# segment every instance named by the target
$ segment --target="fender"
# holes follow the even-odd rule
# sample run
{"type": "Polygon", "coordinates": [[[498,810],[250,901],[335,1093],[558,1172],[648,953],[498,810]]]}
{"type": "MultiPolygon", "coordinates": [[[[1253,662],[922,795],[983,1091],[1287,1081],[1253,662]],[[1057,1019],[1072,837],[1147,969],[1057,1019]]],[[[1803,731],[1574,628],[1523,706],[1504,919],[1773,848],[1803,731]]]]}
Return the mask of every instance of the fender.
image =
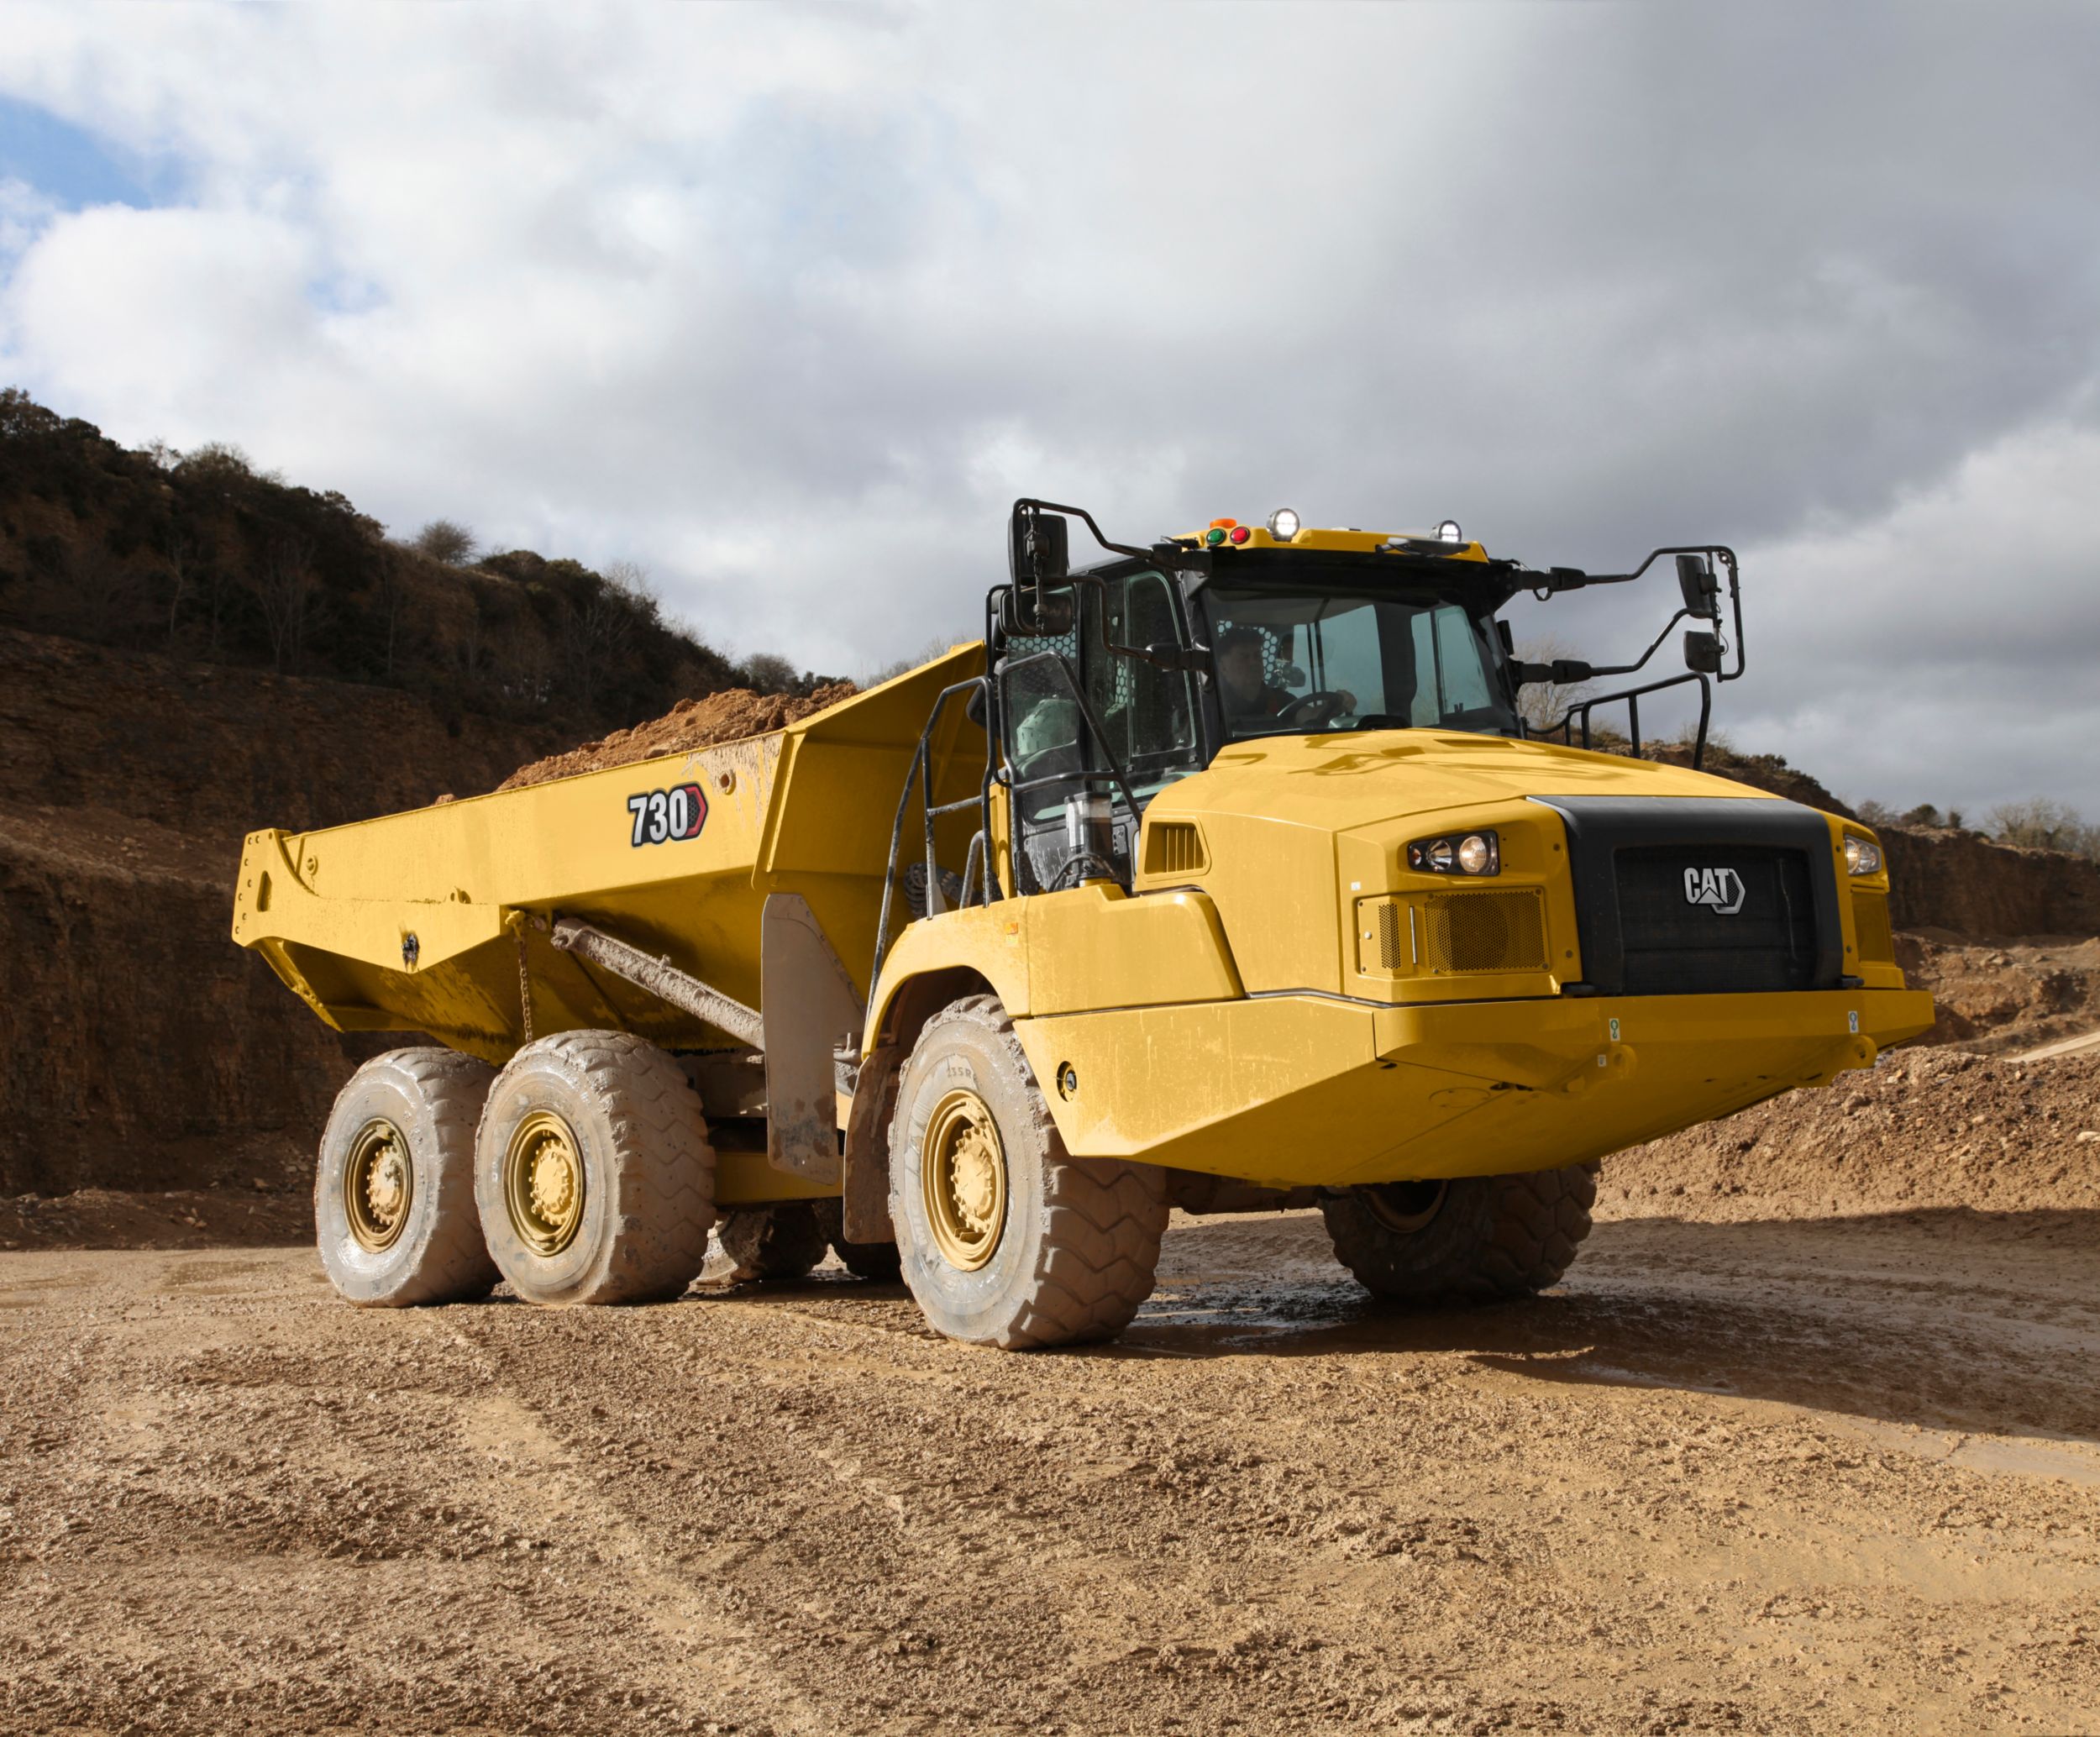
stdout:
{"type": "MultiPolygon", "coordinates": [[[[874,1240],[875,1199],[887,1195],[889,1092],[920,1030],[939,1008],[966,994],[994,993],[1026,1037],[1031,1019],[1068,1012],[1244,1000],[1245,990],[1215,908],[1207,894],[1184,888],[1132,896],[1112,883],[1093,883],[1074,889],[952,911],[907,926],[884,963],[863,1036],[863,1066],[848,1130],[846,1194],[849,1236],[874,1240]]],[[[1071,1110],[1045,1078],[1041,1083],[1053,1117],[1068,1141],[1081,1132],[1071,1110]]]]}

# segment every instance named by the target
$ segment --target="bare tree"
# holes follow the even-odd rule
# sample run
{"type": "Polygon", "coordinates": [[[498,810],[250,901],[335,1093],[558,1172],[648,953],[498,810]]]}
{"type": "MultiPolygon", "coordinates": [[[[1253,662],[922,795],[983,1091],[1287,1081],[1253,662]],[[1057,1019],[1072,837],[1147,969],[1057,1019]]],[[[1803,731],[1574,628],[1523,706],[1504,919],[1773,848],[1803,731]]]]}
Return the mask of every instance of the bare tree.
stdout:
{"type": "Polygon", "coordinates": [[[956,644],[970,637],[966,632],[937,635],[910,656],[872,669],[859,678],[856,685],[865,690],[919,668],[946,653],[956,644]]]}
{"type": "Polygon", "coordinates": [[[302,662],[311,601],[318,588],[312,565],[315,548],[310,538],[293,533],[283,533],[270,540],[255,569],[255,590],[272,644],[275,667],[281,673],[297,674],[302,662]]]}
{"type": "Polygon", "coordinates": [[[397,644],[412,593],[408,564],[391,548],[383,548],[378,551],[377,575],[375,583],[375,598],[384,627],[384,674],[391,680],[395,672],[397,644]]]}
{"type": "Polygon", "coordinates": [[[1992,836],[2003,843],[2064,851],[2100,858],[2100,826],[2087,824],[2078,811],[2050,799],[2037,796],[2025,800],[2004,804],[1993,810],[1987,822],[1992,836]]]}
{"type": "Polygon", "coordinates": [[[192,590],[195,552],[193,540],[180,524],[171,521],[160,539],[160,552],[165,562],[171,585],[167,625],[167,638],[172,643],[176,633],[181,609],[192,590]]]}
{"type": "MultiPolygon", "coordinates": [[[[1526,685],[1519,691],[1518,711],[1528,727],[1535,732],[1558,724],[1571,706],[1578,703],[1589,691],[1590,683],[1562,684],[1549,681],[1526,685]]],[[[1573,655],[1564,642],[1552,637],[1527,641],[1517,649],[1520,660],[1544,665],[1571,659],[1573,655]]]]}
{"type": "Polygon", "coordinates": [[[579,691],[586,706],[595,705],[608,671],[634,644],[643,627],[660,620],[660,602],[646,571],[631,560],[613,563],[589,585],[580,604],[572,606],[574,659],[579,691]]]}
{"type": "Polygon", "coordinates": [[[442,517],[425,523],[410,545],[428,558],[448,564],[458,565],[468,563],[477,550],[476,538],[466,527],[442,517]]]}

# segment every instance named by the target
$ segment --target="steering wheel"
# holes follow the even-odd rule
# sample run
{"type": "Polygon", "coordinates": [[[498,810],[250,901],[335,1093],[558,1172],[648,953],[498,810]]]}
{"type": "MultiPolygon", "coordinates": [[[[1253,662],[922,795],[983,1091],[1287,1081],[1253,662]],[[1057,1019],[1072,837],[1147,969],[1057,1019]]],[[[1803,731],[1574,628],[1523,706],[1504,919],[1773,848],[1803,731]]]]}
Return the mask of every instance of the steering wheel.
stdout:
{"type": "Polygon", "coordinates": [[[1314,692],[1300,697],[1278,713],[1280,721],[1289,723],[1326,724],[1346,710],[1344,695],[1337,691],[1314,692]]]}

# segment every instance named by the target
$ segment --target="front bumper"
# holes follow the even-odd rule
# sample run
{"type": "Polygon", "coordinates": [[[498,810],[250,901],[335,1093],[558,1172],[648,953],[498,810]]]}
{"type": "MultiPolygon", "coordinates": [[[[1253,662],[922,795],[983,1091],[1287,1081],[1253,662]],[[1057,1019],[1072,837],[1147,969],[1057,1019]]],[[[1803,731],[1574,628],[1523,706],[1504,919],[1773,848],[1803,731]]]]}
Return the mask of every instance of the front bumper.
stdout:
{"type": "Polygon", "coordinates": [[[1933,1003],[1922,991],[1866,989],[1728,994],[1541,999],[1378,1008],[1324,996],[1287,995],[1021,1021],[1016,1026],[1039,1079],[1076,1078],[1073,1094],[1050,1093],[1050,1109],[1075,1156],[1129,1157],[1280,1186],[1348,1184],[1547,1169],[1585,1161],[1723,1115],[1796,1087],[1828,1084],[1840,1071],[1872,1066],[1880,1049],[1930,1027],[1933,1003]]]}

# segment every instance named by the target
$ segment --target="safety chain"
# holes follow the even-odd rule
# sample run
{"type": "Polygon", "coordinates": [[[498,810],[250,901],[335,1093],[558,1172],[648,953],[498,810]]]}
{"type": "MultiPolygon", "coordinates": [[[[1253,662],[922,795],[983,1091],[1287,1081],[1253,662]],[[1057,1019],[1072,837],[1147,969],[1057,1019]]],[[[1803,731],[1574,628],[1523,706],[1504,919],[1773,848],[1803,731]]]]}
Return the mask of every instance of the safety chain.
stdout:
{"type": "Polygon", "coordinates": [[[528,1044],[533,1041],[533,1020],[532,992],[526,946],[525,923],[517,921],[513,928],[516,941],[523,1040],[528,1044]]]}

